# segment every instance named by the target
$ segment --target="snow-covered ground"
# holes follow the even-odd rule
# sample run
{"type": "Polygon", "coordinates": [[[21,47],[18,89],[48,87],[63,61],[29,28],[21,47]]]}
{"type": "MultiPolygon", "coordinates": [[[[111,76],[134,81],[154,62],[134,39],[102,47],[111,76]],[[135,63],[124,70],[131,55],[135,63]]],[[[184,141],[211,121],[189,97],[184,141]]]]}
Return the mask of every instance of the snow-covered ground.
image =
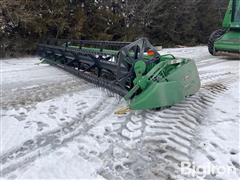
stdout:
{"type": "Polygon", "coordinates": [[[185,101],[169,108],[158,111],[133,111],[123,116],[117,116],[113,113],[120,107],[126,106],[125,102],[109,95],[93,85],[57,68],[44,64],[38,64],[39,58],[29,58],[0,60],[1,83],[0,156],[0,177],[4,179],[132,179],[196,179],[196,176],[186,175],[181,171],[181,162],[192,162],[191,169],[208,166],[215,167],[234,168],[235,171],[228,173],[217,172],[213,173],[196,174],[207,179],[240,179],[240,128],[239,124],[240,114],[239,68],[240,64],[239,58],[214,57],[208,54],[207,47],[166,49],[159,53],[172,53],[176,56],[188,57],[195,60],[199,70],[202,86],[199,92],[185,101]]]}

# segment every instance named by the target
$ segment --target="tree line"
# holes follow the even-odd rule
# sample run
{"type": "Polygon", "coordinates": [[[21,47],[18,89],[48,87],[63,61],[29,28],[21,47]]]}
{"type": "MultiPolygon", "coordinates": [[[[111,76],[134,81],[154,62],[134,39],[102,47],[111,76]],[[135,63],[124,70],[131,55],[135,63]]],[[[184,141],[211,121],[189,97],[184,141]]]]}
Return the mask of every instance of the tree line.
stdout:
{"type": "Polygon", "coordinates": [[[177,45],[182,45],[191,46],[206,43],[208,38],[212,31],[220,27],[228,2],[227,0],[138,0],[36,0],[0,0],[0,57],[19,56],[34,53],[38,41],[47,37],[58,38],[84,39],[101,40],[126,41],[132,41],[140,37],[147,37],[154,45],[161,45],[165,47],[171,47],[177,45]]]}

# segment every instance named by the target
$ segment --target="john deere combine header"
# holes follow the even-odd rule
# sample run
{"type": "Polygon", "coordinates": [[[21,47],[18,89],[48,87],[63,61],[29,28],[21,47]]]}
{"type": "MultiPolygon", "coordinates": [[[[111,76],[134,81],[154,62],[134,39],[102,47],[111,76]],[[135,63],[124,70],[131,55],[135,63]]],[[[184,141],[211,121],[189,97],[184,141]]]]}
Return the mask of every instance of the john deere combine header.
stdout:
{"type": "Polygon", "coordinates": [[[209,52],[213,55],[223,55],[221,54],[231,55],[233,54],[238,56],[240,59],[240,0],[230,0],[229,5],[224,18],[223,24],[223,28],[215,31],[212,33],[209,39],[208,46],[209,52]]]}
{"type": "Polygon", "coordinates": [[[172,54],[160,55],[157,51],[146,38],[142,38],[132,43],[124,42],[98,41],[84,40],[60,40],[50,39],[42,43],[38,44],[38,52],[40,56],[50,64],[64,69],[90,82],[107,89],[124,97],[129,103],[129,109],[149,109],[170,106],[181,101],[187,96],[191,95],[198,91],[200,87],[200,82],[198,72],[194,61],[190,59],[180,58],[175,58],[172,54]]]}

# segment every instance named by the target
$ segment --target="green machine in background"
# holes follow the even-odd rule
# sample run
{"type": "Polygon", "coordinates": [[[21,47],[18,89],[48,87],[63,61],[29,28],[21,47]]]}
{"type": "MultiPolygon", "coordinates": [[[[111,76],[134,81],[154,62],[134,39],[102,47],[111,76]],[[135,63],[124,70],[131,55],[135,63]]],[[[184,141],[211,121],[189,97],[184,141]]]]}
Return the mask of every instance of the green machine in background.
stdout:
{"type": "Polygon", "coordinates": [[[208,43],[208,47],[210,54],[215,55],[231,55],[233,54],[238,56],[238,54],[240,59],[240,0],[230,0],[227,11],[226,12],[223,23],[223,28],[217,30],[212,33],[209,39],[208,43]]]}

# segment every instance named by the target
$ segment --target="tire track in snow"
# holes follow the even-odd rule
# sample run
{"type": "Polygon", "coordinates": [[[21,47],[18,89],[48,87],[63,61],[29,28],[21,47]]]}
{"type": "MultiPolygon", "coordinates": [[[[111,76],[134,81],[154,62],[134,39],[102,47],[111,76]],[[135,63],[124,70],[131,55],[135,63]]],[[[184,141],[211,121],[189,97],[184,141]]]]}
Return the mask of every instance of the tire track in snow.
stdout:
{"type": "Polygon", "coordinates": [[[180,175],[179,166],[182,161],[191,161],[191,152],[192,140],[195,136],[196,131],[198,127],[202,122],[204,118],[204,114],[210,106],[214,104],[215,98],[228,90],[227,86],[236,80],[235,79],[232,73],[227,76],[215,76],[216,80],[202,86],[201,90],[196,94],[188,98],[183,102],[175,105],[167,109],[164,109],[158,112],[156,111],[143,111],[137,114],[131,113],[126,117],[124,122],[118,123],[122,126],[115,131],[120,135],[119,144],[114,146],[123,151],[119,156],[109,157],[109,155],[114,153],[104,153],[102,159],[110,159],[105,163],[106,167],[101,169],[100,173],[104,178],[142,179],[146,178],[150,179],[163,178],[161,179],[172,178],[176,178],[180,175]],[[219,77],[223,77],[220,80],[219,77]]]}
{"type": "Polygon", "coordinates": [[[75,80],[64,81],[66,82],[48,84],[29,88],[19,88],[11,90],[4,90],[4,88],[1,96],[2,100],[2,102],[0,108],[7,109],[14,107],[15,108],[21,107],[24,105],[29,105],[35,103],[36,103],[50,99],[53,97],[59,96],[62,94],[85,90],[91,88],[91,84],[88,83],[78,79],[73,79],[75,80]]]}
{"type": "Polygon", "coordinates": [[[214,58],[213,58],[206,60],[197,62],[196,65],[197,63],[198,68],[206,67],[219,64],[224,63],[226,63],[226,60],[222,59],[224,60],[217,60],[214,58]]]}
{"type": "Polygon", "coordinates": [[[65,144],[73,140],[73,138],[82,134],[86,133],[107,115],[113,111],[114,106],[112,101],[115,101],[114,98],[109,98],[103,97],[101,101],[90,109],[90,110],[83,115],[80,115],[71,122],[66,124],[60,128],[54,130],[39,136],[33,139],[26,141],[21,145],[1,155],[0,160],[1,167],[0,176],[3,177],[19,168],[24,165],[25,166],[29,163],[33,161],[40,156],[50,153],[51,151],[61,147],[65,144]]]}

